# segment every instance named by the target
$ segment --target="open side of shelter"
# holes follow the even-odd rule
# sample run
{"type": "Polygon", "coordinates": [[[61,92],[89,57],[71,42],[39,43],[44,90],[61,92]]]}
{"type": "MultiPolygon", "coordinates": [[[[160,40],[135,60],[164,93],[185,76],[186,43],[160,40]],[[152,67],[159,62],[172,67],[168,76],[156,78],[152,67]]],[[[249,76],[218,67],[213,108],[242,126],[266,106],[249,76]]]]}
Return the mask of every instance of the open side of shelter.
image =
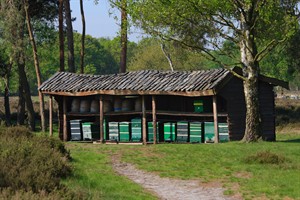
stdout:
{"type": "MultiPolygon", "coordinates": [[[[52,112],[53,96],[58,103],[59,132],[61,137],[64,141],[72,140],[72,131],[80,119],[83,127],[88,127],[93,132],[91,124],[97,124],[94,132],[87,138],[101,141],[132,142],[154,142],[218,142],[223,140],[222,130],[227,129],[227,140],[240,140],[244,136],[246,109],[243,88],[243,82],[225,69],[215,69],[187,72],[153,71],[147,70],[108,75],[87,75],[59,72],[43,83],[39,89],[45,94],[50,95],[49,115],[50,135],[52,131],[52,112]]],[[[288,87],[287,83],[276,79],[260,76],[259,87],[260,94],[259,98],[263,132],[263,139],[272,141],[276,139],[275,134],[275,118],[273,85],[288,87]]]]}

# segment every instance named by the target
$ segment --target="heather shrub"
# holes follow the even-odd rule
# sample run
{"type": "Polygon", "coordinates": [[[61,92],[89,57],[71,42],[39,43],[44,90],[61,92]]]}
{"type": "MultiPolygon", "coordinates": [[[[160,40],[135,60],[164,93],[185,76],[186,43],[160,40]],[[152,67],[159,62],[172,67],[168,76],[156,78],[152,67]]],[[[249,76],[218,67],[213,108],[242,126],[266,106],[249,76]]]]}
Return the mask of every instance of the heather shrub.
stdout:
{"type": "Polygon", "coordinates": [[[50,193],[48,193],[44,191],[40,191],[35,193],[31,191],[19,190],[15,191],[10,188],[5,188],[1,189],[0,187],[0,199],[20,200],[47,200],[70,199],[78,200],[81,199],[86,199],[86,197],[82,194],[77,192],[76,194],[69,191],[65,189],[55,190],[50,193]]]}
{"type": "Polygon", "coordinates": [[[63,188],[60,183],[61,178],[65,177],[71,173],[71,166],[69,162],[70,157],[68,152],[65,148],[63,143],[57,139],[46,137],[48,136],[35,136],[27,129],[23,127],[12,127],[14,128],[0,129],[0,188],[9,188],[13,191],[23,190],[26,191],[31,191],[38,194],[41,190],[47,193],[63,188]]]}
{"type": "Polygon", "coordinates": [[[274,164],[276,165],[286,163],[284,162],[288,161],[284,156],[273,153],[269,151],[260,151],[262,152],[258,152],[254,155],[251,155],[247,157],[246,156],[245,162],[248,163],[266,164],[274,164]]]}

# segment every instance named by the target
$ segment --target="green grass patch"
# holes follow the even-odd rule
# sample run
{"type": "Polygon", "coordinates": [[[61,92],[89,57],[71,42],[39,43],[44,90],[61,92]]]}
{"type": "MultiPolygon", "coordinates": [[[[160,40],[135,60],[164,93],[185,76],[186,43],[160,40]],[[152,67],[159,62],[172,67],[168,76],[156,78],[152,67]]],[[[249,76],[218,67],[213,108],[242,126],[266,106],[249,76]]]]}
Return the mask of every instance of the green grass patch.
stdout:
{"type": "Polygon", "coordinates": [[[227,189],[226,194],[238,193],[242,194],[244,198],[249,199],[256,197],[265,196],[271,199],[281,199],[285,197],[296,199],[300,199],[300,146],[298,142],[288,142],[262,142],[250,144],[246,144],[234,142],[219,144],[204,144],[200,145],[182,144],[167,144],[138,147],[133,149],[127,148],[122,149],[123,157],[123,161],[134,163],[141,169],[157,173],[161,176],[185,179],[200,179],[206,182],[218,181],[222,182],[227,189]],[[255,162],[255,158],[260,158],[262,161],[255,162]],[[231,188],[238,183],[239,188],[231,188]],[[245,162],[247,159],[252,161],[245,162]]]}
{"type": "Polygon", "coordinates": [[[240,194],[246,199],[251,199],[255,198],[282,199],[286,198],[295,199],[300,199],[300,150],[299,135],[289,135],[285,134],[278,136],[279,142],[262,142],[247,144],[237,142],[233,142],[218,144],[165,144],[142,146],[118,145],[96,145],[80,143],[68,143],[67,146],[70,149],[73,160],[74,172],[73,176],[64,181],[64,184],[73,190],[82,192],[91,199],[154,199],[154,197],[144,191],[141,187],[125,178],[115,173],[112,168],[111,157],[113,154],[121,156],[122,161],[135,164],[140,169],[158,174],[163,177],[167,177],[183,179],[199,179],[205,182],[221,182],[226,189],[225,194],[229,195],[240,194]]]}
{"type": "Polygon", "coordinates": [[[65,180],[64,183],[67,187],[74,191],[79,191],[85,196],[89,199],[157,199],[149,193],[144,191],[142,187],[126,178],[118,175],[112,168],[110,154],[115,152],[119,150],[118,146],[114,151],[114,148],[110,146],[102,145],[68,143],[67,145],[71,152],[71,156],[73,159],[73,176],[65,180]]]}

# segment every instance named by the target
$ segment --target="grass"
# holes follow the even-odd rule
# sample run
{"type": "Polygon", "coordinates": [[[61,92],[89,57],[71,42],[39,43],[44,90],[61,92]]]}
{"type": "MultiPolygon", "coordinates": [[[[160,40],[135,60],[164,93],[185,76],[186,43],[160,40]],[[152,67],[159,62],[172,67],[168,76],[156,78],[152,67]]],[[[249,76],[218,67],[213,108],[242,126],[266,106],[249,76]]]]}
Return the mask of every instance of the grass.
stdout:
{"type": "Polygon", "coordinates": [[[243,144],[238,142],[234,142],[218,144],[166,144],[143,146],[113,145],[99,145],[72,143],[68,143],[68,147],[71,151],[71,155],[74,159],[74,166],[75,174],[72,178],[65,181],[65,184],[76,190],[82,190],[92,198],[99,197],[102,199],[139,199],[154,198],[148,193],[144,193],[142,188],[124,178],[119,176],[113,172],[110,159],[112,154],[116,154],[120,155],[123,161],[135,164],[139,168],[147,171],[156,173],[163,177],[167,177],[183,179],[199,179],[205,182],[221,182],[226,189],[225,194],[238,194],[247,199],[259,198],[278,199],[288,198],[295,199],[300,199],[300,147],[299,142],[300,136],[295,134],[285,135],[278,135],[278,142],[263,142],[248,144],[243,144]],[[265,155],[266,162],[249,162],[249,158],[255,157],[257,155],[265,155]],[[275,162],[267,160],[271,156],[280,157],[280,162],[275,162]]]}
{"type": "Polygon", "coordinates": [[[70,144],[69,142],[68,146],[71,151],[71,155],[73,159],[74,173],[72,177],[64,181],[64,184],[68,186],[71,190],[75,191],[79,191],[85,195],[89,199],[146,199],[154,199],[156,198],[149,193],[144,191],[142,187],[132,182],[126,178],[120,176],[113,171],[111,163],[110,155],[114,149],[103,147],[106,145],[99,146],[98,144],[97,146],[90,144],[70,144]]]}

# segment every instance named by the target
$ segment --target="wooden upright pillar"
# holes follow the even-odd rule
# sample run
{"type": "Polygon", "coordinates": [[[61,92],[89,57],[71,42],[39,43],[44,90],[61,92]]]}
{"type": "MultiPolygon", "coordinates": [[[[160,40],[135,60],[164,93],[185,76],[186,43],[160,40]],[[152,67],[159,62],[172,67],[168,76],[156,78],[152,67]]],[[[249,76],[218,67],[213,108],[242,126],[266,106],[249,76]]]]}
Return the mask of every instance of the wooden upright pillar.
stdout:
{"type": "Polygon", "coordinates": [[[63,141],[65,141],[66,142],[68,138],[67,127],[67,98],[65,95],[63,98],[63,141]]]}
{"type": "Polygon", "coordinates": [[[53,99],[52,95],[50,95],[49,100],[49,134],[52,138],[53,134],[53,99]]]}
{"type": "Polygon", "coordinates": [[[103,98],[104,97],[100,96],[99,106],[100,110],[99,109],[100,119],[100,141],[101,143],[104,142],[104,128],[103,124],[104,120],[103,103],[103,98]]]}
{"type": "Polygon", "coordinates": [[[145,96],[142,96],[142,134],[143,144],[145,145],[147,144],[146,135],[146,109],[145,100],[145,96]]]}
{"type": "Polygon", "coordinates": [[[157,142],[157,126],[156,111],[156,100],[155,96],[152,96],[152,111],[153,127],[153,144],[156,144],[157,142]]]}
{"type": "Polygon", "coordinates": [[[218,122],[218,118],[217,103],[217,97],[215,94],[213,97],[213,109],[214,125],[214,131],[215,135],[214,140],[215,143],[219,143],[219,137],[218,122]]]}

